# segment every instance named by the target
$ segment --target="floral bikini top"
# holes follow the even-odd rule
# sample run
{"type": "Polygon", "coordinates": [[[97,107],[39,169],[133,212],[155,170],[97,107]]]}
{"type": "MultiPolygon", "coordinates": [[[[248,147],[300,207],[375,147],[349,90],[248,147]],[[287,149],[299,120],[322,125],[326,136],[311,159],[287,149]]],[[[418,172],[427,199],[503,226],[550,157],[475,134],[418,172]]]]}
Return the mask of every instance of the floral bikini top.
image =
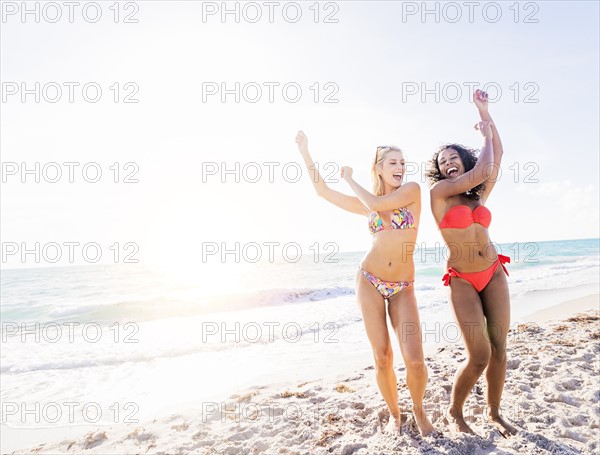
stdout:
{"type": "Polygon", "coordinates": [[[390,227],[385,227],[381,218],[378,212],[371,212],[369,216],[369,229],[372,235],[385,229],[415,229],[414,220],[413,215],[406,207],[394,209],[392,214],[390,227]]]}

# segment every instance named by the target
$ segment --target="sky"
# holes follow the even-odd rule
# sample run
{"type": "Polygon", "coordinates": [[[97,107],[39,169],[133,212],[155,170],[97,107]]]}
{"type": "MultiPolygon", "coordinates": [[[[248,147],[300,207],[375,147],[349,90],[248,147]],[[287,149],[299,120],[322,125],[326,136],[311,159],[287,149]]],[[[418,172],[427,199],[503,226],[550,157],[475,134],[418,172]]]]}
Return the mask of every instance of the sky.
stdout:
{"type": "Polygon", "coordinates": [[[423,2],[277,2],[270,22],[268,2],[228,2],[227,7],[240,13],[221,16],[223,2],[179,2],[137,1],[111,6],[114,2],[98,2],[101,13],[84,1],[71,14],[64,2],[28,2],[32,12],[22,17],[22,2],[3,2],[0,35],[0,76],[3,88],[0,109],[2,268],[51,265],[59,244],[63,265],[73,244],[74,263],[89,263],[90,250],[82,261],[83,245],[100,245],[101,262],[130,255],[150,263],[193,263],[212,250],[258,243],[297,244],[304,250],[334,242],[341,251],[366,251],[371,243],[365,219],[337,208],[315,195],[293,139],[300,128],[307,133],[311,154],[334,189],[353,194],[338,176],[339,166],[353,166],[356,181],[370,190],[370,167],[377,145],[394,144],[402,148],[411,168],[407,179],[421,184],[423,209],[418,241],[431,246],[442,241],[429,209],[428,185],[423,176],[426,164],[439,145],[456,141],[478,149],[482,141],[473,127],[478,118],[470,97],[474,87],[489,90],[490,110],[504,144],[502,175],[487,203],[494,217],[489,231],[493,241],[509,243],[598,237],[599,223],[599,31],[597,2],[481,2],[470,12],[468,2],[427,2],[428,14],[423,15],[423,2]],[[37,241],[44,252],[38,263],[32,254],[22,261],[22,248],[34,248],[37,241]]]}

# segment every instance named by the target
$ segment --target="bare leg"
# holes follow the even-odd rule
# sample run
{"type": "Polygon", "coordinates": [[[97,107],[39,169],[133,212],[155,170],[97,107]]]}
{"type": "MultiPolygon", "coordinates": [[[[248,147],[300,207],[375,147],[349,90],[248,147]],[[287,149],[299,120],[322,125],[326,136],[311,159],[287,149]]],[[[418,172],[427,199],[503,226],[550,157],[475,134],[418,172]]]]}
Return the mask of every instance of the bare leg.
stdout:
{"type": "Polygon", "coordinates": [[[447,417],[456,431],[470,433],[474,433],[463,418],[463,407],[469,393],[487,366],[491,353],[491,349],[486,330],[486,324],[481,301],[479,295],[469,282],[460,278],[453,277],[450,284],[450,300],[454,313],[455,318],[460,328],[467,352],[467,357],[456,372],[451,398],[451,402],[447,417]]]}
{"type": "Polygon", "coordinates": [[[491,346],[491,356],[486,371],[487,390],[486,395],[488,406],[488,416],[493,425],[506,437],[516,434],[517,430],[500,416],[500,404],[506,376],[506,343],[510,322],[510,301],[508,285],[505,274],[501,267],[499,267],[491,281],[481,293],[484,313],[487,320],[489,337],[491,346]]]}
{"type": "Polygon", "coordinates": [[[399,342],[407,373],[407,383],[413,403],[413,411],[420,433],[425,436],[434,432],[434,427],[428,419],[423,404],[428,375],[424,360],[418,308],[413,286],[411,285],[392,297],[389,302],[388,310],[393,327],[399,342]]]}
{"type": "Polygon", "coordinates": [[[399,431],[401,419],[398,402],[397,379],[393,367],[393,353],[388,331],[386,319],[385,302],[382,296],[366,278],[359,272],[356,279],[356,293],[359,306],[361,310],[368,338],[372,348],[375,362],[377,383],[380,391],[389,409],[391,417],[386,431],[399,431]]]}

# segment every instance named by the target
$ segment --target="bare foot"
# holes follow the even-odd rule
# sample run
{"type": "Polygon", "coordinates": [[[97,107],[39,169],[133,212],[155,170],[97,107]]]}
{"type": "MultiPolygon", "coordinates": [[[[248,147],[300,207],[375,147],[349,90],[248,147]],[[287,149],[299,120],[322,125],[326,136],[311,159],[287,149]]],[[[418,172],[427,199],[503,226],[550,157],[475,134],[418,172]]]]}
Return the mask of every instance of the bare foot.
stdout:
{"type": "Polygon", "coordinates": [[[427,417],[427,416],[420,406],[415,406],[413,409],[413,414],[415,417],[415,421],[419,429],[419,433],[421,433],[421,436],[428,436],[435,431],[435,429],[427,417]]]}
{"type": "Polygon", "coordinates": [[[414,415],[416,423],[419,429],[421,436],[427,436],[433,433],[435,430],[433,426],[427,417],[424,413],[415,413],[414,415]]]}
{"type": "Polygon", "coordinates": [[[517,434],[517,429],[507,422],[499,415],[494,416],[490,415],[489,418],[491,423],[500,433],[503,437],[507,438],[516,434],[517,434]]]}
{"type": "Polygon", "coordinates": [[[401,420],[401,416],[396,417],[392,415],[390,415],[388,422],[388,423],[383,431],[383,433],[392,435],[400,433],[401,425],[402,424],[401,420]]]}
{"type": "Polygon", "coordinates": [[[450,428],[451,432],[459,432],[471,434],[475,434],[474,432],[465,421],[463,416],[450,409],[445,416],[444,421],[449,428],[450,428]]]}

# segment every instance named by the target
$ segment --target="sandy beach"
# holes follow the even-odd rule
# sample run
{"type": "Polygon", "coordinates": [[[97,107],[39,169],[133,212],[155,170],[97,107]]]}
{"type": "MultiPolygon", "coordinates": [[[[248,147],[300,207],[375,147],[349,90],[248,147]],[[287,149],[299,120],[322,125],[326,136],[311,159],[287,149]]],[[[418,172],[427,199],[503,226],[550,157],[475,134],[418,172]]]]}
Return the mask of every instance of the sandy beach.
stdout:
{"type": "Polygon", "coordinates": [[[600,454],[600,95],[600,1],[295,1],[0,1],[0,94],[0,455],[177,455],[600,454]],[[451,398],[454,410],[467,394],[463,418],[448,422],[451,398]],[[498,328],[502,330],[491,348],[485,338],[498,328]]]}
{"type": "MultiPolygon", "coordinates": [[[[233,395],[225,402],[204,403],[200,409],[196,408],[136,425],[100,428],[75,436],[72,430],[61,442],[40,444],[10,453],[174,454],[327,454],[439,453],[446,454],[597,453],[600,427],[600,389],[599,385],[600,325],[598,306],[599,295],[595,294],[557,305],[524,318],[527,322],[516,325],[509,335],[507,380],[503,397],[503,415],[519,429],[516,436],[506,439],[486,420],[483,376],[479,381],[466,404],[465,413],[477,435],[451,434],[443,422],[442,415],[448,405],[453,377],[458,362],[464,360],[464,348],[459,344],[442,346],[425,358],[430,374],[426,398],[430,417],[437,431],[434,435],[423,438],[418,434],[412,415],[407,411],[400,435],[386,435],[381,432],[388,418],[387,410],[375,384],[373,367],[368,365],[361,369],[326,378],[290,385],[256,386],[233,395]]],[[[405,372],[400,359],[396,358],[401,407],[406,410],[410,404],[408,390],[403,380],[405,372]]]]}

